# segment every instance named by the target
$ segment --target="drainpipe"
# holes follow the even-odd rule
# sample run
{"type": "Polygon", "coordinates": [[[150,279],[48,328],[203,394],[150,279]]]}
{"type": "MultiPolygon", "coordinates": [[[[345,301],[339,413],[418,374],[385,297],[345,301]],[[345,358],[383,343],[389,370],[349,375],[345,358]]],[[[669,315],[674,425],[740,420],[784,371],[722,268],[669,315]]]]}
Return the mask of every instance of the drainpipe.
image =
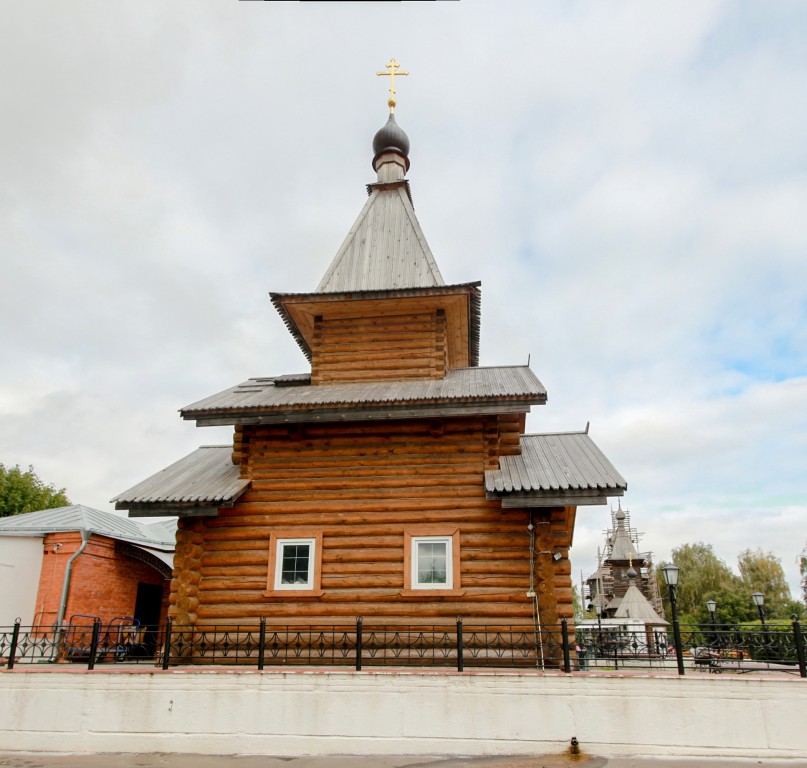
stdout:
{"type": "Polygon", "coordinates": [[[77,558],[85,549],[88,543],[90,535],[90,531],[82,530],[81,533],[82,539],[82,543],[76,551],[69,559],[66,566],[61,596],[59,609],[56,621],[56,628],[54,640],[54,656],[58,654],[58,650],[69,591],[72,569],[74,562],[77,558]]]}

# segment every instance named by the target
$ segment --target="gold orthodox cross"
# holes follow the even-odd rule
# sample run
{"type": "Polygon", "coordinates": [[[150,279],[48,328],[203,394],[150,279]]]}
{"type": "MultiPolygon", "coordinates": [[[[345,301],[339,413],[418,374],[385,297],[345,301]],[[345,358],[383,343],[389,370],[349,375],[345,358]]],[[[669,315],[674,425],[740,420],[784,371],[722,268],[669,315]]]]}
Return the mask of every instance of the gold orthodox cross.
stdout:
{"type": "Polygon", "coordinates": [[[397,71],[400,66],[393,57],[386,65],[388,71],[382,71],[376,72],[377,76],[390,76],[390,87],[389,89],[390,97],[388,101],[388,105],[390,109],[390,114],[394,113],[394,109],[396,105],[395,94],[396,92],[394,82],[396,76],[405,76],[410,73],[407,71],[397,71]]]}

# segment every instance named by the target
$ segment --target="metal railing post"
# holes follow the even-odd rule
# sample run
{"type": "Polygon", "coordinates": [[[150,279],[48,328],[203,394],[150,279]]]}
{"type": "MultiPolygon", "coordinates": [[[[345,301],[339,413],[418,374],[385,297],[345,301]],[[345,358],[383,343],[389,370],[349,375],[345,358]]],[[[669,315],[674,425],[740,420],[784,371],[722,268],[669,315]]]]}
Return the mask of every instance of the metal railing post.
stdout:
{"type": "Polygon", "coordinates": [[[88,670],[93,670],[97,653],[99,639],[101,626],[101,620],[98,618],[94,618],[93,623],[90,650],[88,664],[88,670]]]}
{"type": "Polygon", "coordinates": [[[792,625],[800,675],[803,679],[807,677],[807,663],[805,660],[805,652],[804,641],[800,624],[797,618],[794,616],[792,620],[792,625]]]}
{"type": "Polygon", "coordinates": [[[355,664],[356,671],[361,671],[362,667],[362,645],[363,639],[362,635],[363,629],[363,620],[360,615],[356,620],[356,666],[355,664]]]}
{"type": "Polygon", "coordinates": [[[457,668],[458,672],[464,672],[463,643],[463,625],[462,618],[458,616],[456,620],[457,651],[457,668]]]}
{"type": "Polygon", "coordinates": [[[563,665],[564,663],[563,671],[566,673],[571,673],[570,649],[567,618],[563,617],[561,620],[561,629],[563,653],[563,665]]]}
{"type": "Polygon", "coordinates": [[[13,669],[14,666],[20,628],[21,618],[17,617],[14,624],[9,652],[9,657],[7,667],[8,670],[13,669]]]}
{"type": "Polygon", "coordinates": [[[163,671],[169,668],[170,651],[172,638],[172,621],[170,617],[166,621],[162,666],[163,671]]]}
{"type": "Polygon", "coordinates": [[[259,639],[258,658],[258,670],[261,671],[264,669],[265,655],[266,624],[266,618],[261,616],[260,621],[259,639]]]}

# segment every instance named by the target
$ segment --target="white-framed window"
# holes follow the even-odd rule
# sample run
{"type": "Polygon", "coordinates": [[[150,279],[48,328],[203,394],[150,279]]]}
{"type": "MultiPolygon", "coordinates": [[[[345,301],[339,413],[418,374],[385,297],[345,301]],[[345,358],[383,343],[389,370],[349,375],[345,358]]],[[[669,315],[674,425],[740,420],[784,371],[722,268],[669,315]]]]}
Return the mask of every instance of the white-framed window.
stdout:
{"type": "Polygon", "coordinates": [[[316,547],[316,538],[305,538],[289,539],[277,538],[276,543],[274,582],[274,590],[310,590],[314,588],[315,565],[317,556],[316,547]]]}
{"type": "Polygon", "coordinates": [[[411,557],[411,589],[453,589],[453,541],[452,536],[412,536],[411,541],[412,548],[411,557]]]}

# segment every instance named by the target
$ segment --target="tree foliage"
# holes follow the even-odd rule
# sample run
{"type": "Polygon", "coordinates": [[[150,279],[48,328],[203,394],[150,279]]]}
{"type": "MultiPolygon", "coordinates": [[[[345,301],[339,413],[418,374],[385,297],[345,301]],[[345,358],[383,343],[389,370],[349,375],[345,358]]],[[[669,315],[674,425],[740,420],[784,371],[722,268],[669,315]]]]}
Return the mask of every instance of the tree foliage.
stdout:
{"type": "MultiPolygon", "coordinates": [[[[712,545],[701,542],[691,544],[685,544],[672,550],[672,560],[681,570],[680,580],[676,592],[678,611],[681,622],[694,622],[701,613],[701,608],[705,612],[705,600],[714,599],[718,593],[735,589],[739,580],[724,561],[715,554],[712,545]]],[[[661,575],[665,563],[661,563],[658,572],[660,580],[659,589],[665,600],[665,608],[669,616],[668,592],[661,575]]]]}
{"type": "Polygon", "coordinates": [[[45,484],[36,474],[31,466],[24,472],[19,465],[7,467],[0,462],[0,517],[4,517],[29,512],[70,505],[64,488],[58,490],[51,484],[45,484]]]}
{"type": "MultiPolygon", "coordinates": [[[[707,600],[714,600],[717,605],[715,620],[719,623],[741,624],[758,621],[758,612],[751,596],[753,592],[762,592],[765,597],[764,611],[767,620],[788,619],[792,614],[803,615],[804,607],[792,599],[780,560],[771,553],[758,549],[746,549],[738,554],[738,577],[724,561],[717,557],[711,545],[698,542],[693,544],[685,544],[672,550],[672,561],[681,568],[679,583],[676,592],[679,618],[682,623],[708,624],[711,620],[706,605],[707,600]]],[[[661,576],[662,562],[659,568],[659,590],[664,597],[667,616],[670,616],[668,590],[661,576]]]]}
{"type": "Polygon", "coordinates": [[[799,557],[800,573],[802,578],[801,582],[802,594],[802,599],[806,607],[807,605],[807,544],[799,557]]]}
{"type": "Polygon", "coordinates": [[[780,560],[770,552],[765,552],[760,548],[753,550],[749,548],[741,552],[738,557],[738,564],[743,584],[752,592],[762,592],[765,596],[766,603],[773,605],[790,601],[790,592],[780,560]]]}

